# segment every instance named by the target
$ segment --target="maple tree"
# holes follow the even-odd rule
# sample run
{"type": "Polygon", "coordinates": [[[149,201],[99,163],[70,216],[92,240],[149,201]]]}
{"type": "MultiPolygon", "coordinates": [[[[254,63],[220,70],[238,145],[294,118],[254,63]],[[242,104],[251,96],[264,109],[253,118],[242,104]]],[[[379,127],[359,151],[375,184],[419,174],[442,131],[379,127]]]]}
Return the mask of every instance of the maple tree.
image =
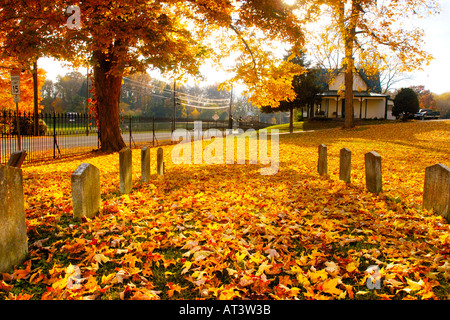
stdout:
{"type": "Polygon", "coordinates": [[[420,86],[411,86],[410,88],[416,92],[419,102],[419,109],[436,109],[436,102],[432,93],[422,85],[418,85],[420,86]]]}
{"type": "Polygon", "coordinates": [[[395,59],[398,72],[405,72],[421,68],[424,63],[427,64],[433,57],[424,50],[424,31],[416,27],[406,28],[413,21],[439,12],[438,2],[434,0],[407,0],[403,1],[389,0],[385,1],[369,0],[316,0],[304,2],[305,10],[328,20],[317,38],[321,40],[314,46],[318,48],[316,55],[323,56],[323,60],[335,64],[339,63],[345,72],[344,88],[345,92],[345,119],[344,128],[353,128],[353,76],[356,64],[370,74],[374,74],[384,67],[379,62],[388,63],[390,59],[395,59]],[[330,55],[337,51],[344,53],[342,61],[333,60],[330,55]]]}
{"type": "MultiPolygon", "coordinates": [[[[119,157],[115,154],[91,155],[73,160],[53,161],[23,167],[24,193],[29,255],[26,261],[9,272],[0,274],[0,299],[335,299],[448,299],[450,272],[450,226],[444,218],[422,208],[425,167],[435,163],[447,164],[450,151],[450,121],[426,122],[422,121],[368,126],[353,130],[334,129],[280,136],[280,171],[274,176],[259,175],[260,164],[225,165],[190,164],[175,164],[169,159],[173,146],[163,146],[166,168],[165,176],[156,176],[156,149],[151,150],[152,175],[150,183],[140,182],[140,149],[133,150],[133,191],[126,195],[119,194],[119,157]],[[70,174],[83,162],[88,162],[100,168],[102,203],[100,214],[91,219],[73,221],[70,174]],[[383,192],[377,195],[369,193],[365,186],[364,154],[373,150],[380,153],[383,163],[383,192]],[[339,152],[344,146],[352,151],[352,183],[348,184],[339,180],[339,152]],[[320,177],[317,173],[317,146],[321,142],[328,146],[328,177],[320,177]],[[372,275],[366,270],[373,265],[379,266],[380,289],[369,289],[366,284],[372,275]]],[[[204,148],[212,142],[204,141],[204,148]]]]}
{"type": "MultiPolygon", "coordinates": [[[[16,112],[16,106],[14,102],[11,93],[10,70],[14,68],[23,67],[18,64],[18,62],[11,59],[2,59],[0,62],[0,112],[7,111],[16,112]]],[[[34,112],[34,102],[33,79],[33,72],[35,71],[29,68],[27,69],[23,69],[20,76],[20,89],[21,91],[19,107],[19,112],[32,113],[34,112]]],[[[40,90],[44,83],[46,74],[45,70],[38,68],[38,102],[39,109],[42,109],[42,106],[39,106],[39,103],[42,99],[40,90]]]]}
{"type": "Polygon", "coordinates": [[[123,76],[138,71],[143,72],[147,67],[158,68],[167,75],[171,72],[174,78],[184,74],[198,75],[200,63],[215,53],[220,46],[210,42],[212,34],[219,35],[225,30],[232,30],[234,51],[242,53],[239,65],[235,67],[238,79],[243,79],[250,87],[256,100],[275,103],[292,94],[291,82],[293,74],[300,70],[289,63],[278,64],[279,60],[261,49],[264,41],[276,40],[292,44],[297,48],[302,47],[303,35],[299,27],[299,19],[293,14],[294,6],[289,6],[278,0],[247,1],[211,0],[190,1],[160,0],[154,1],[134,0],[108,1],[92,0],[80,2],[81,24],[79,29],[67,29],[66,24],[69,15],[63,15],[68,3],[62,0],[29,0],[17,3],[10,1],[3,2],[0,12],[0,31],[5,37],[2,47],[2,55],[16,57],[24,62],[37,59],[42,56],[51,56],[71,62],[75,65],[88,64],[93,65],[96,106],[102,151],[119,151],[125,144],[120,134],[119,121],[119,99],[123,76]]]}
{"type": "Polygon", "coordinates": [[[450,117],[450,93],[448,92],[436,96],[436,102],[437,108],[440,112],[441,114],[440,118],[444,118],[449,119],[450,117]]]}
{"type": "Polygon", "coordinates": [[[302,108],[306,106],[308,115],[311,113],[315,103],[320,101],[318,94],[322,92],[325,88],[322,88],[319,68],[311,68],[309,61],[306,61],[306,55],[302,54],[301,56],[292,58],[291,62],[304,67],[306,71],[299,75],[295,75],[292,81],[292,85],[295,95],[294,99],[281,101],[279,107],[267,106],[260,107],[263,113],[269,113],[283,111],[289,111],[289,132],[293,133],[294,112],[294,108],[302,108]]]}

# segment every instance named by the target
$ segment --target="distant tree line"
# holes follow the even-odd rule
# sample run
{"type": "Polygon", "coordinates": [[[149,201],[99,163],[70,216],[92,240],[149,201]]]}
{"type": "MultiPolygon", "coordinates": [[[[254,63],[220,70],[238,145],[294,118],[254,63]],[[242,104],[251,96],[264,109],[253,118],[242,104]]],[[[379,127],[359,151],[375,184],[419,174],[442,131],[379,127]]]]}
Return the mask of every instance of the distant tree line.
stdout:
{"type": "MultiPolygon", "coordinates": [[[[174,110],[174,101],[173,84],[151,78],[147,73],[138,73],[124,78],[121,89],[120,112],[124,115],[164,118],[172,118],[174,110]]],[[[90,91],[92,87],[91,80],[79,72],[74,71],[58,76],[56,81],[46,79],[40,90],[41,98],[40,103],[42,107],[41,112],[54,113],[61,113],[72,112],[83,113],[89,111],[86,104],[87,99],[92,97],[90,91]]],[[[211,120],[214,114],[218,114],[220,120],[228,120],[230,92],[218,90],[218,85],[213,84],[208,86],[190,85],[176,86],[175,105],[176,118],[184,118],[204,120],[211,120]],[[219,106],[224,107],[219,109],[213,109],[219,106]]],[[[232,105],[232,117],[236,120],[258,121],[270,123],[279,123],[281,117],[270,115],[262,114],[259,109],[251,104],[247,97],[234,93],[232,105]]]]}

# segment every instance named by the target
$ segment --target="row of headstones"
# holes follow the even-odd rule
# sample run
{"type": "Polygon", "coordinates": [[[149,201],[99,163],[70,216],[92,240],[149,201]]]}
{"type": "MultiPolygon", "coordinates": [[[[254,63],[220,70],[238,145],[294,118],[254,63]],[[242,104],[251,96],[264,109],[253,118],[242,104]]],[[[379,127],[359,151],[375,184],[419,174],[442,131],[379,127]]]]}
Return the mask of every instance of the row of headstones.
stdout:
{"type": "MultiPolygon", "coordinates": [[[[7,272],[14,266],[22,262],[26,257],[28,250],[25,217],[21,166],[26,156],[25,151],[20,151],[12,154],[6,166],[0,166],[0,273],[7,272]]],[[[100,189],[99,169],[91,164],[83,163],[71,175],[72,189],[72,195],[74,218],[78,219],[84,216],[91,217],[98,212],[101,204],[100,189]]],[[[426,168],[423,202],[423,208],[430,209],[443,216],[450,222],[450,169],[441,163],[426,168]]],[[[370,192],[378,193],[382,190],[381,167],[381,156],[373,151],[365,154],[366,185],[370,192]]],[[[124,148],[119,153],[120,193],[130,193],[132,186],[132,155],[130,149],[124,148]]],[[[339,178],[350,183],[351,163],[351,151],[345,148],[340,150],[340,163],[339,178]]],[[[141,150],[141,167],[142,171],[141,178],[143,182],[148,182],[150,178],[150,150],[147,146],[141,150]]],[[[325,145],[319,145],[319,151],[318,170],[320,175],[327,175],[327,149],[325,145]]],[[[157,154],[157,175],[164,175],[163,149],[158,147],[157,154]]]]}
{"type": "MultiPolygon", "coordinates": [[[[100,191],[100,172],[98,168],[91,164],[87,163],[83,163],[71,174],[73,213],[74,219],[79,219],[84,216],[90,218],[94,216],[98,213],[101,204],[100,191]]],[[[126,147],[119,151],[119,171],[120,181],[119,185],[120,193],[125,194],[130,193],[132,189],[132,153],[130,149],[126,147]]],[[[150,182],[150,147],[145,147],[141,149],[141,180],[144,182],[150,182]]],[[[163,148],[157,148],[157,174],[161,176],[164,175],[163,148]]]]}
{"type": "MultiPolygon", "coordinates": [[[[425,175],[423,199],[423,208],[429,210],[433,210],[438,214],[444,217],[450,224],[450,168],[440,163],[425,168],[425,175]]],[[[382,191],[382,174],[381,157],[376,151],[372,151],[365,154],[365,174],[366,186],[369,192],[378,193],[382,191]]],[[[350,184],[351,178],[351,151],[347,148],[340,149],[340,156],[339,179],[344,181],[350,184]]],[[[318,149],[318,171],[319,175],[327,175],[327,145],[321,144],[318,149]]]]}
{"type": "MultiPolygon", "coordinates": [[[[16,265],[21,263],[26,257],[28,250],[24,205],[23,180],[21,166],[27,154],[24,150],[12,153],[6,166],[0,165],[0,273],[8,272],[16,265]]],[[[79,219],[84,216],[92,217],[99,212],[101,201],[99,169],[92,164],[81,163],[71,175],[73,214],[74,219],[79,219]]],[[[130,148],[124,148],[119,153],[120,193],[131,193],[132,185],[132,154],[130,148]]],[[[150,179],[150,148],[144,147],[141,151],[141,180],[147,183],[150,179]]],[[[163,148],[157,148],[157,175],[164,175],[163,148]]]]}

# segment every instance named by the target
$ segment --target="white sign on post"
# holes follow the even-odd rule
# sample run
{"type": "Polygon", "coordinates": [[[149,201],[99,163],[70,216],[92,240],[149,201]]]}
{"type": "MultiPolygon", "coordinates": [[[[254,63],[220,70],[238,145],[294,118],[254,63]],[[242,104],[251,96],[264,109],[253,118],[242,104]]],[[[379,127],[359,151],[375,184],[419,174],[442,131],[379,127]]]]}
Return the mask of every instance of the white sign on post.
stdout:
{"type": "Polygon", "coordinates": [[[12,70],[11,71],[11,94],[14,95],[20,95],[20,70],[14,69],[12,70]]]}

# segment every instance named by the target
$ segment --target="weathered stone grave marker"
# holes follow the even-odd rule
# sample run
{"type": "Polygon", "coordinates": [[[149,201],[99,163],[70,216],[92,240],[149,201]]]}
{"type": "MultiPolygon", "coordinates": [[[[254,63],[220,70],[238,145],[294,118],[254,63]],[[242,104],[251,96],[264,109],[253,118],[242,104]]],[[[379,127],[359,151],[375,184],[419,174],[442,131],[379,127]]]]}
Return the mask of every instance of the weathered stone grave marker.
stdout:
{"type": "Polygon", "coordinates": [[[350,183],[351,181],[351,151],[347,148],[342,148],[340,151],[340,164],[339,175],[339,179],[345,181],[346,183],[350,183]]]}
{"type": "Polygon", "coordinates": [[[119,151],[119,161],[120,183],[120,192],[123,194],[127,194],[131,192],[132,186],[132,153],[130,149],[125,147],[119,151]]]}
{"type": "Polygon", "coordinates": [[[99,169],[93,165],[88,163],[81,163],[71,176],[72,192],[73,216],[74,219],[80,219],[84,216],[90,218],[94,216],[99,212],[101,201],[100,186],[99,169]]]}
{"type": "Polygon", "coordinates": [[[318,148],[319,157],[318,158],[318,171],[319,175],[326,175],[327,173],[327,146],[323,144],[320,144],[318,148]]]}
{"type": "Polygon", "coordinates": [[[157,151],[157,174],[162,176],[163,174],[164,176],[164,167],[163,154],[163,150],[162,148],[158,148],[157,151]]]}
{"type": "Polygon", "coordinates": [[[0,273],[10,272],[13,267],[23,262],[28,252],[28,248],[24,206],[22,169],[10,166],[0,166],[0,273]]]}
{"type": "Polygon", "coordinates": [[[25,150],[20,150],[15,152],[14,152],[11,154],[9,159],[7,163],[7,166],[13,166],[11,167],[21,168],[22,165],[25,159],[27,154],[25,150]]]}
{"type": "Polygon", "coordinates": [[[365,166],[366,182],[366,186],[369,191],[373,193],[378,193],[382,191],[382,176],[381,157],[376,151],[372,151],[365,154],[365,166]]]}
{"type": "Polygon", "coordinates": [[[440,163],[432,166],[426,167],[425,172],[424,192],[423,199],[423,208],[428,210],[433,209],[438,214],[442,216],[450,223],[450,168],[440,163]]]}
{"type": "Polygon", "coordinates": [[[141,149],[141,180],[144,182],[149,182],[150,180],[150,172],[151,174],[150,167],[150,148],[146,146],[141,149]]]}

